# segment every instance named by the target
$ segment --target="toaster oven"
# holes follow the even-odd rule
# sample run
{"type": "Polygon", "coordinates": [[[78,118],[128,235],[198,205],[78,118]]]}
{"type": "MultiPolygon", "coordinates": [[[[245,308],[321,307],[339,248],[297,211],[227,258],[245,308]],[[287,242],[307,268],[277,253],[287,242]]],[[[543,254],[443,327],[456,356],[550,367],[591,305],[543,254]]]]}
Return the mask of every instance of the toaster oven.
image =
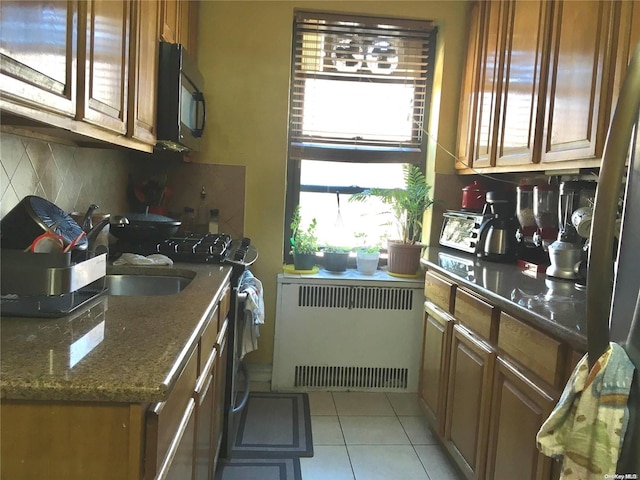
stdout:
{"type": "Polygon", "coordinates": [[[439,241],[440,245],[453,248],[464,252],[476,254],[480,249],[479,241],[482,227],[485,222],[485,215],[480,213],[453,211],[446,211],[443,215],[443,223],[439,241]]]}

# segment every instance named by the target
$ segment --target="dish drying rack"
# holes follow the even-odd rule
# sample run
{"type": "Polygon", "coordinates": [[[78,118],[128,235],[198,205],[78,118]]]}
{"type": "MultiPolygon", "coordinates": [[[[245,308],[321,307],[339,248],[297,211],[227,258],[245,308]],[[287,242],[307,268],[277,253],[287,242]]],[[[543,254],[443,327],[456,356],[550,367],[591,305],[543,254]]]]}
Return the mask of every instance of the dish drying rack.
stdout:
{"type": "Polygon", "coordinates": [[[17,250],[3,249],[0,267],[1,279],[0,314],[4,317],[58,317],[65,316],[104,291],[104,279],[106,275],[107,254],[103,253],[77,262],[72,259],[71,253],[27,253],[17,250]]]}

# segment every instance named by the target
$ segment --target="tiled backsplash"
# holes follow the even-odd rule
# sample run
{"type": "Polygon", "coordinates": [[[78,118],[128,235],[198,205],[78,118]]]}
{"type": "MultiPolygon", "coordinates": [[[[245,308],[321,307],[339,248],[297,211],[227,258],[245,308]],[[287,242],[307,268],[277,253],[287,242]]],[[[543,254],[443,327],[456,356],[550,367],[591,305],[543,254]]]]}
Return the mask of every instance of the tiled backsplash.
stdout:
{"type": "Polygon", "coordinates": [[[37,195],[49,200],[67,212],[84,212],[91,203],[100,205],[99,212],[109,212],[113,214],[130,212],[133,207],[128,200],[126,188],[130,177],[137,183],[152,176],[165,178],[173,194],[166,199],[167,210],[179,214],[185,206],[198,207],[200,200],[199,195],[203,184],[207,192],[206,202],[207,208],[218,208],[220,212],[220,229],[235,238],[243,236],[244,226],[245,182],[245,167],[190,163],[166,159],[121,149],[84,148],[56,143],[0,131],[0,217],[2,217],[27,195],[37,195]]]}

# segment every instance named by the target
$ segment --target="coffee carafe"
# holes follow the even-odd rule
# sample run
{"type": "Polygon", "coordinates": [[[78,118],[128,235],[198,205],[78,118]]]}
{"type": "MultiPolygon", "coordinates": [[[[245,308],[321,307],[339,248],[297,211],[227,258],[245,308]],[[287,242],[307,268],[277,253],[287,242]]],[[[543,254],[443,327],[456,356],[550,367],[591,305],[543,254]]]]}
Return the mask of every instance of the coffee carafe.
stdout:
{"type": "Polygon", "coordinates": [[[560,183],[558,210],[559,231],[557,240],[549,246],[550,265],[545,272],[549,276],[573,280],[582,279],[583,274],[579,271],[585,258],[584,246],[585,238],[579,235],[572,221],[573,214],[580,209],[592,206],[595,195],[596,182],[580,180],[569,180],[560,183]]]}
{"type": "Polygon", "coordinates": [[[477,255],[490,261],[503,262],[507,262],[515,260],[517,248],[515,234],[517,227],[517,222],[515,218],[512,195],[510,193],[490,191],[486,195],[486,201],[484,213],[485,220],[480,230],[480,235],[479,242],[482,247],[477,255]]]}

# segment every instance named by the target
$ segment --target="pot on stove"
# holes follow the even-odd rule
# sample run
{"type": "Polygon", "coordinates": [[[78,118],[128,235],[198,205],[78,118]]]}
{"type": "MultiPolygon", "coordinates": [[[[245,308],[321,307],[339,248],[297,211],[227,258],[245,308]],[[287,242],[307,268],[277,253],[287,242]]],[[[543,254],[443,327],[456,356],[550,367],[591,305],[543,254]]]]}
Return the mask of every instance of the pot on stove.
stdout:
{"type": "Polygon", "coordinates": [[[132,243],[153,242],[159,242],[169,238],[177,233],[180,226],[181,222],[172,218],[157,214],[139,213],[127,213],[127,214],[112,217],[110,227],[110,234],[123,241],[132,243]],[[117,221],[122,218],[126,218],[128,222],[117,221]]]}

